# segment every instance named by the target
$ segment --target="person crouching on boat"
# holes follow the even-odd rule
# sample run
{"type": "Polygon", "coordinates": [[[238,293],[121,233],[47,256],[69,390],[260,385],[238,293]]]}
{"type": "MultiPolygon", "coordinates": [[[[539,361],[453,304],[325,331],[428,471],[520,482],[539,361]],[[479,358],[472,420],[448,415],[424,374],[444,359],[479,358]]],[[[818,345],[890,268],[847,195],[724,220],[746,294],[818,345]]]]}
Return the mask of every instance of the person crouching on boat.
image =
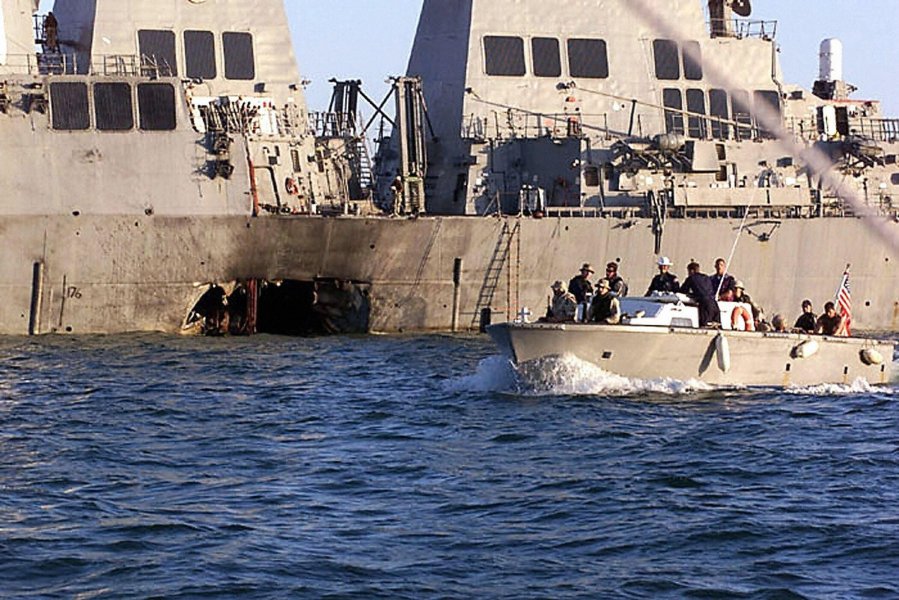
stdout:
{"type": "Polygon", "coordinates": [[[654,277],[645,295],[650,297],[654,292],[665,293],[676,293],[681,287],[676,275],[670,273],[670,269],[673,264],[667,256],[663,256],[658,259],[657,265],[660,273],[654,277]]]}
{"type": "Polygon", "coordinates": [[[621,316],[620,304],[617,297],[611,290],[609,279],[601,279],[597,285],[597,294],[594,296],[591,308],[591,320],[594,322],[608,324],[619,324],[621,316]]]}
{"type": "Polygon", "coordinates": [[[824,307],[824,313],[817,320],[815,333],[828,336],[847,336],[846,323],[845,319],[842,315],[837,314],[835,306],[833,302],[827,302],[824,307]]]}
{"type": "Polygon", "coordinates": [[[698,305],[700,327],[720,323],[720,310],[716,300],[716,289],[710,277],[700,272],[700,265],[692,261],[688,266],[688,276],[679,291],[690,296],[698,305]]]}
{"type": "Polygon", "coordinates": [[[556,281],[551,287],[553,292],[553,296],[544,321],[554,323],[574,321],[578,304],[575,296],[568,291],[565,285],[562,281],[556,281]]]}

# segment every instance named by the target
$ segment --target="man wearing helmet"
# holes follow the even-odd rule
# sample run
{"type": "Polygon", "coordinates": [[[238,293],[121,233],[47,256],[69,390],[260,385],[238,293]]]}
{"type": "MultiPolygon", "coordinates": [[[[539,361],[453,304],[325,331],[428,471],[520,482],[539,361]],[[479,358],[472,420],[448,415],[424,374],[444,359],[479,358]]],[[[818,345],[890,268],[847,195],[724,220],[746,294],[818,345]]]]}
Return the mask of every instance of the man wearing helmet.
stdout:
{"type": "Polygon", "coordinates": [[[668,293],[675,293],[681,288],[676,275],[670,273],[670,268],[673,264],[667,256],[663,256],[658,259],[658,263],[659,274],[654,277],[645,295],[650,296],[653,292],[668,293]]]}

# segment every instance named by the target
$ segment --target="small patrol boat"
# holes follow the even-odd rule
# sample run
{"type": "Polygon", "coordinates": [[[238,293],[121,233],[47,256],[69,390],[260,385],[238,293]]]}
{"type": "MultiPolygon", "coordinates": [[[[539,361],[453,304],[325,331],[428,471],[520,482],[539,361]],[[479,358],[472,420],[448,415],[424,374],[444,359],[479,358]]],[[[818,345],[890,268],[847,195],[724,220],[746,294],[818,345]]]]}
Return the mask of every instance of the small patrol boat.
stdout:
{"type": "Polygon", "coordinates": [[[720,302],[722,326],[718,329],[698,327],[698,308],[683,295],[669,294],[643,298],[621,298],[622,321],[617,325],[573,322],[565,323],[538,323],[510,322],[488,326],[487,331],[502,352],[519,366],[541,359],[572,355],[596,365],[608,372],[627,377],[644,379],[669,378],[686,381],[699,380],[712,385],[780,387],[823,384],[850,384],[860,379],[872,384],[890,383],[894,342],[862,337],[837,337],[792,333],[753,331],[742,322],[746,305],[730,302],[720,302]]]}

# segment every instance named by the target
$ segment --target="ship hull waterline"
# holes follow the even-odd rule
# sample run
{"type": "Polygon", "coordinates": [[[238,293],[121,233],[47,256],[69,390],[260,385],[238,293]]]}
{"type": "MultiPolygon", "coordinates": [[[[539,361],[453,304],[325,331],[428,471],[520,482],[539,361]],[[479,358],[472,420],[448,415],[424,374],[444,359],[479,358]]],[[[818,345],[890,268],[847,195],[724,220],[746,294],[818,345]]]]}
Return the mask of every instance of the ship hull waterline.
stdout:
{"type": "Polygon", "coordinates": [[[539,360],[571,355],[595,365],[610,373],[630,378],[649,379],[669,378],[682,381],[698,381],[717,386],[748,386],[771,387],[808,386],[823,384],[852,384],[860,379],[875,385],[890,384],[892,373],[893,343],[864,338],[843,338],[787,333],[751,332],[641,326],[585,324],[507,324],[492,325],[488,331],[500,350],[518,365],[535,365],[539,360]],[[879,364],[866,364],[861,353],[874,350],[884,360],[879,364]],[[817,351],[802,359],[798,347],[807,342],[813,342],[817,351]]]}

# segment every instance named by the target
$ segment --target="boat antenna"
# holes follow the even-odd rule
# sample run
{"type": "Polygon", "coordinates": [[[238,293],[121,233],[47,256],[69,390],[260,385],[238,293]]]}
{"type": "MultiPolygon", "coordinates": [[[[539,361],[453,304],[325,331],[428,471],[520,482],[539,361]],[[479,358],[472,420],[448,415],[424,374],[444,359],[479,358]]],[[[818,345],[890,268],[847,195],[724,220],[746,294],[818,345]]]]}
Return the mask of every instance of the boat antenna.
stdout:
{"type": "MultiPolygon", "coordinates": [[[[742,234],[745,229],[750,210],[754,203],[754,197],[759,188],[754,187],[750,195],[749,201],[745,207],[743,216],[731,249],[727,259],[726,266],[725,275],[727,274],[729,268],[742,234]]],[[[720,294],[725,278],[722,276],[715,293],[715,297],[718,298],[720,294]]]]}

